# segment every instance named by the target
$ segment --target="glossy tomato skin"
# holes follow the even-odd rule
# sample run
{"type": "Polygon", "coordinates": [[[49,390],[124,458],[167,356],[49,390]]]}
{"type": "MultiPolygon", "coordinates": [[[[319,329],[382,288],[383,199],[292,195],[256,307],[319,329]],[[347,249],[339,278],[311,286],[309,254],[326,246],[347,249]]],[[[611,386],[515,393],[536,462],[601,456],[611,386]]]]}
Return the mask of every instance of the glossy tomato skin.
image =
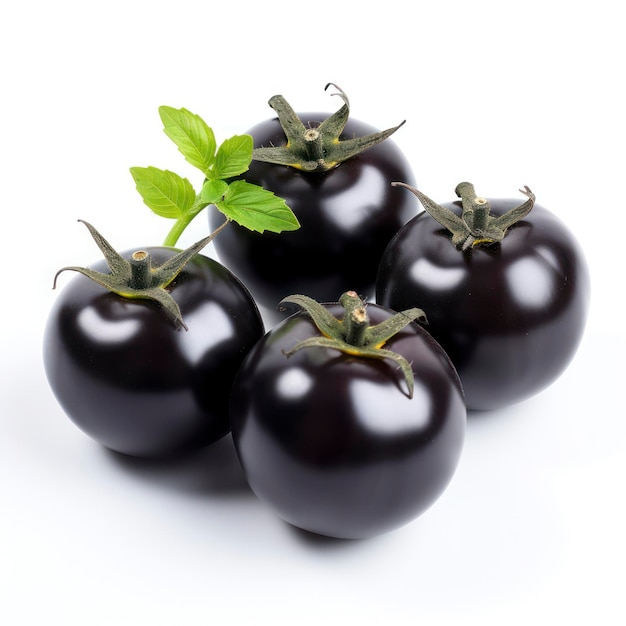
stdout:
{"type": "MultiPolygon", "coordinates": [[[[588,310],[590,289],[589,272],[580,246],[564,224],[551,212],[536,204],[530,214],[511,228],[501,243],[461,252],[453,246],[448,235],[434,219],[424,212],[409,222],[393,239],[382,258],[377,281],[376,301],[383,306],[404,308],[419,305],[429,317],[429,330],[446,351],[455,365],[463,384],[468,410],[490,410],[520,402],[538,393],[557,379],[573,358],[583,334],[588,310]]],[[[490,199],[492,214],[499,215],[519,204],[516,200],[490,199]]],[[[460,214],[460,203],[445,204],[460,214]]]]}
{"type": "MultiPolygon", "coordinates": [[[[188,330],[176,328],[160,307],[153,302],[124,299],[109,292],[84,276],[76,275],[62,289],[49,316],[44,336],[44,365],[51,389],[68,416],[81,430],[107,448],[128,455],[157,458],[180,454],[199,449],[219,439],[229,431],[228,402],[233,380],[242,360],[265,330],[259,312],[246,288],[222,265],[202,255],[195,255],[168,289],[179,305],[188,330]]],[[[155,264],[160,264],[175,253],[172,248],[147,248],[155,264]]],[[[108,271],[103,261],[92,267],[100,271],[108,271]]],[[[133,251],[123,254],[127,259],[133,251]]]]}
{"type": "MultiPolygon", "coordinates": [[[[303,172],[294,168],[254,161],[243,177],[248,181],[266,188],[285,200],[300,222],[300,229],[278,234],[268,232],[261,234],[250,231],[233,223],[215,239],[215,248],[221,261],[245,283],[259,304],[274,311],[282,298],[295,293],[303,293],[319,301],[332,301],[349,286],[364,297],[373,297],[377,266],[386,245],[401,226],[417,213],[418,206],[415,197],[390,186],[391,181],[415,180],[410,165],[398,146],[390,138],[324,173],[303,172]]],[[[255,147],[285,144],[285,137],[278,118],[264,121],[246,132],[253,137],[255,147]]],[[[350,118],[341,138],[364,135],[376,131],[372,126],[350,118]]],[[[306,126],[316,126],[329,115],[322,113],[304,113],[299,115],[306,126]]],[[[211,229],[217,228],[223,218],[217,211],[211,211],[211,229]]]]}
{"type": "MultiPolygon", "coordinates": [[[[349,356],[327,348],[304,348],[287,358],[282,353],[299,341],[318,333],[308,316],[298,312],[275,326],[248,355],[237,377],[231,401],[231,430],[240,462],[252,490],[287,522],[312,533],[339,538],[366,538],[392,530],[413,520],[434,503],[448,485],[458,464],[464,440],[466,412],[458,377],[445,353],[423,329],[412,323],[384,346],[412,361],[416,384],[414,397],[410,400],[398,369],[386,362],[349,356]]],[[[373,323],[378,323],[393,313],[375,305],[367,307],[373,323]]],[[[343,310],[337,305],[325,305],[337,316],[343,310]]]]}

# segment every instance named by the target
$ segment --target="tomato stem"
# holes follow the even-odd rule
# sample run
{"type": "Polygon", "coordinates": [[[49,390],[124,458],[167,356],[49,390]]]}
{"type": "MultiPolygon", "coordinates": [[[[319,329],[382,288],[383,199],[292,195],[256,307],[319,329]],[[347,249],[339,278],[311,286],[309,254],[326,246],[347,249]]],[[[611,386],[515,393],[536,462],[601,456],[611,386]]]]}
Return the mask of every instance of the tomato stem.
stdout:
{"type": "Polygon", "coordinates": [[[311,162],[320,163],[324,163],[324,148],[321,134],[317,129],[311,128],[304,132],[304,143],[308,157],[311,162]]]}
{"type": "Polygon", "coordinates": [[[344,339],[348,344],[358,347],[363,346],[367,340],[367,330],[370,325],[370,320],[363,302],[353,290],[341,295],[340,302],[345,309],[344,320],[345,327],[344,332],[344,339]]]}
{"type": "Polygon", "coordinates": [[[131,276],[128,284],[134,289],[145,289],[151,286],[151,258],[148,252],[141,250],[133,253],[129,259],[130,264],[131,276]]]}
{"type": "Polygon", "coordinates": [[[427,323],[424,312],[420,309],[414,308],[394,314],[384,321],[372,327],[365,303],[354,291],[347,291],[340,297],[339,302],[344,309],[343,320],[335,318],[325,306],[305,295],[294,295],[284,299],[281,303],[288,302],[300,305],[310,317],[320,332],[321,336],[313,336],[298,343],[284,354],[289,357],[301,349],[314,347],[332,349],[357,357],[392,361],[401,369],[407,385],[409,398],[413,396],[414,380],[412,367],[403,356],[388,349],[383,349],[383,345],[410,323],[416,320],[427,323]]]}
{"type": "Polygon", "coordinates": [[[286,141],[284,146],[259,147],[253,150],[252,156],[254,160],[287,166],[309,172],[321,172],[330,170],[347,160],[361,153],[386,139],[405,123],[404,121],[392,128],[360,137],[352,137],[348,139],[340,139],[349,118],[349,102],[345,93],[331,82],[325,87],[334,86],[344,103],[340,109],[323,121],[315,128],[307,128],[292,107],[282,95],[276,95],[269,99],[269,104],[276,113],[285,134],[286,141]]]}
{"type": "Polygon", "coordinates": [[[85,225],[104,256],[110,272],[106,273],[77,266],[67,266],[59,270],[54,277],[53,288],[55,288],[59,274],[68,270],[79,272],[112,293],[124,298],[136,300],[151,300],[157,302],[174,322],[175,326],[187,329],[177,304],[166,288],[170,285],[194,256],[202,250],[229,221],[228,219],[212,233],[184,250],[180,251],[158,267],[152,266],[149,253],[142,250],[134,252],[129,260],[119,254],[93,226],[84,220],[79,220],[85,225]]]}
{"type": "Polygon", "coordinates": [[[490,206],[487,200],[482,197],[478,197],[472,184],[467,182],[464,182],[457,185],[456,192],[461,199],[463,208],[462,218],[466,223],[471,224],[472,229],[476,232],[483,232],[487,227],[490,210],[490,206]]]}
{"type": "Polygon", "coordinates": [[[516,207],[499,216],[490,215],[491,207],[487,199],[477,196],[473,184],[466,182],[459,183],[456,188],[456,194],[461,198],[462,206],[462,211],[460,216],[448,208],[436,203],[420,191],[405,183],[393,181],[392,186],[399,186],[404,187],[416,195],[424,208],[435,220],[451,233],[453,244],[462,250],[466,250],[477,246],[497,243],[503,240],[509,228],[524,218],[532,210],[535,200],[535,196],[527,186],[518,191],[527,196],[527,200],[516,207]]]}
{"type": "Polygon", "coordinates": [[[359,347],[365,345],[367,338],[367,329],[369,328],[370,322],[369,317],[366,312],[365,307],[357,307],[352,313],[350,317],[350,331],[346,338],[347,342],[359,347]]]}

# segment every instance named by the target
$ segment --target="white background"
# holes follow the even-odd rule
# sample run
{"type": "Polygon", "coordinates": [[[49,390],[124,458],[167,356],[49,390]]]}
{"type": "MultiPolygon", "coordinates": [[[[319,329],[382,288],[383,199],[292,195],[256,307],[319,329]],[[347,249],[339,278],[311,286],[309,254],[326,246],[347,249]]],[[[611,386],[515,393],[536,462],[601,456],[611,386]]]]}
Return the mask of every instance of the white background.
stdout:
{"type": "MultiPolygon", "coordinates": [[[[623,600],[625,549],[624,477],[626,469],[624,387],[626,337],[619,297],[624,286],[625,125],[624,67],[626,44],[617,2],[492,1],[382,2],[134,2],[25,1],[0,8],[0,149],[2,256],[0,407],[0,620],[2,624],[124,625],[269,624],[523,624],[566,623],[623,624],[626,617],[623,600]],[[61,265],[92,263],[100,253],[76,219],[91,220],[118,249],[160,243],[170,225],[149,213],[136,192],[128,168],[135,165],[168,168],[198,180],[160,128],[158,105],[183,106],[203,116],[222,140],[270,116],[268,97],[282,92],[297,110],[334,110],[341,104],[322,89],[332,80],[350,96],[353,116],[385,129],[407,118],[395,139],[413,163],[421,190],[439,201],[451,200],[456,183],[470,179],[482,195],[516,197],[519,187],[529,184],[542,204],[566,220],[585,248],[592,275],[592,306],[586,334],[573,364],[547,391],[515,407],[469,420],[464,457],[449,489],[427,513],[404,528],[365,542],[312,540],[284,524],[248,490],[228,437],[198,458],[172,464],[144,463],[112,456],[78,431],[59,409],[47,386],[41,363],[42,328],[55,296],[51,278],[61,265]]],[[[204,215],[185,234],[179,244],[188,245],[207,232],[204,215]]]]}

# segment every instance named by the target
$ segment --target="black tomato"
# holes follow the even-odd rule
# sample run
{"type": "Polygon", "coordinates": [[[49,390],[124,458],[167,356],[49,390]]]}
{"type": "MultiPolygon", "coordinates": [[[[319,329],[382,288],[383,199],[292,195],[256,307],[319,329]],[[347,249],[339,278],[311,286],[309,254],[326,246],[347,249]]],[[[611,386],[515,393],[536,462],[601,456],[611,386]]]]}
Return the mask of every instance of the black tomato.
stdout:
{"type": "MultiPolygon", "coordinates": [[[[426,212],[422,212],[398,232],[383,255],[377,281],[376,302],[393,309],[419,305],[428,315],[429,331],[448,353],[458,372],[463,384],[467,407],[471,410],[489,410],[513,404],[535,395],[557,379],[573,358],[583,334],[588,309],[590,285],[587,266],[581,249],[567,227],[550,211],[536,204],[530,213],[511,227],[501,242],[460,250],[452,244],[449,233],[426,212]]],[[[503,215],[520,203],[509,199],[488,199],[493,216],[503,215]]],[[[461,215],[461,201],[441,205],[461,215]]]]}
{"type": "MultiPolygon", "coordinates": [[[[44,365],[51,389],[67,415],[82,431],[107,448],[124,454],[147,457],[162,457],[199,449],[219,439],[229,431],[228,402],[233,380],[242,360],[265,330],[259,312],[246,288],[222,265],[202,255],[195,255],[167,289],[178,303],[188,329],[176,328],[157,303],[144,300],[129,300],[114,294],[82,275],[73,277],[60,293],[50,314],[44,335],[44,365]]],[[[172,248],[154,247],[146,249],[155,262],[160,264],[174,255],[172,248]]],[[[105,272],[106,265],[104,260],[92,267],[105,272]]],[[[130,258],[130,252],[121,255],[130,258]]]]}
{"type": "MultiPolygon", "coordinates": [[[[390,186],[391,180],[413,180],[413,173],[404,155],[396,144],[388,139],[324,172],[308,172],[285,166],[253,160],[243,179],[273,192],[285,200],[302,226],[297,230],[278,234],[253,232],[234,223],[216,238],[214,245],[221,261],[244,282],[260,305],[274,311],[282,298],[293,293],[304,293],[319,301],[332,301],[349,286],[366,297],[373,297],[377,266],[386,245],[401,226],[417,213],[417,204],[409,194],[400,194],[390,186]]],[[[255,147],[285,145],[285,134],[277,117],[258,124],[247,132],[253,137],[255,147]]],[[[373,127],[355,119],[349,119],[341,137],[349,138],[375,132],[373,127]]],[[[306,127],[315,127],[328,116],[323,113],[304,113],[299,115],[306,127]]],[[[221,217],[214,210],[210,214],[210,229],[216,228],[221,217]]]]}
{"type": "MultiPolygon", "coordinates": [[[[256,345],[245,360],[234,384],[231,405],[232,435],[241,464],[253,492],[288,523],[309,532],[336,538],[365,538],[393,530],[415,519],[440,497],[455,472],[463,446],[466,412],[458,377],[446,354],[427,332],[415,323],[410,323],[383,346],[405,357],[411,364],[416,384],[412,398],[406,393],[399,368],[389,361],[358,357],[324,347],[303,348],[287,358],[284,353],[299,342],[319,334],[310,317],[300,311],[280,322],[256,345]]],[[[379,323],[395,313],[372,303],[366,308],[373,323],[379,323]]],[[[340,318],[341,308],[337,303],[323,305],[340,318]]]]}

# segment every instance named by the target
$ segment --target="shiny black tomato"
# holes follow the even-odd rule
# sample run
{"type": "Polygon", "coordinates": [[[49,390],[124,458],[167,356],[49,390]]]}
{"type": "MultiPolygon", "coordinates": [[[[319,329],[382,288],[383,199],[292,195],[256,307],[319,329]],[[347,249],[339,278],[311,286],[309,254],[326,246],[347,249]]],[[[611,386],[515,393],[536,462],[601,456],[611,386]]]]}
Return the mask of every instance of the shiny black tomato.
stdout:
{"type": "MultiPolygon", "coordinates": [[[[185,267],[168,289],[178,304],[188,329],[176,328],[158,304],[144,300],[128,300],[114,294],[82,275],[74,276],[58,296],[46,326],[44,340],[44,365],[51,389],[67,415],[82,431],[107,448],[124,454],[146,457],[163,457],[200,449],[229,433],[228,402],[233,380],[242,360],[265,330],[258,310],[244,286],[222,265],[202,255],[196,255],[185,267]]],[[[146,248],[157,265],[174,255],[171,248],[146,248]]],[[[103,272],[107,268],[103,261],[92,267],[103,272]]]]}
{"type": "MultiPolygon", "coordinates": [[[[382,259],[377,280],[376,303],[392,308],[421,307],[429,317],[429,330],[446,351],[455,365],[463,384],[468,410],[489,410],[513,404],[535,395],[556,380],[571,362],[582,337],[587,316],[590,289],[588,269],[581,249],[567,227],[550,211],[535,204],[530,213],[510,228],[501,242],[486,246],[478,246],[462,251],[452,245],[449,234],[426,212],[421,213],[402,228],[389,245],[382,259]]],[[[515,200],[488,199],[494,216],[502,215],[518,204],[515,200]]],[[[460,214],[460,201],[442,205],[460,214]]]]}
{"type": "MultiPolygon", "coordinates": [[[[285,521],[309,532],[337,538],[365,538],[393,530],[415,519],[440,497],[455,472],[463,446],[466,412],[458,377],[443,350],[424,329],[412,322],[383,346],[405,357],[411,364],[416,383],[412,399],[406,392],[398,367],[387,361],[353,356],[323,347],[304,348],[287,358],[283,352],[318,332],[308,316],[297,312],[270,330],[248,355],[235,381],[231,405],[232,434],[241,464],[252,490],[285,521]]],[[[394,313],[371,303],[367,309],[373,323],[380,322],[394,313]]],[[[336,315],[341,313],[340,305],[323,305],[336,315]]]]}
{"type": "MultiPolygon", "coordinates": [[[[216,238],[214,245],[221,261],[244,282],[260,305],[275,310],[282,298],[293,293],[305,293],[318,301],[332,301],[348,287],[367,297],[373,297],[377,266],[386,245],[401,226],[417,213],[417,202],[408,194],[400,194],[389,185],[393,180],[413,180],[414,176],[405,156],[391,138],[386,140],[343,162],[333,169],[321,172],[308,172],[285,166],[253,160],[243,178],[273,192],[285,200],[302,226],[297,230],[278,234],[267,232],[262,234],[248,230],[233,223],[216,238]]],[[[255,147],[285,144],[285,135],[277,117],[263,122],[246,132],[253,137],[255,147]]],[[[375,132],[373,127],[355,119],[349,119],[341,137],[353,137],[375,132]]],[[[323,113],[302,113],[301,118],[305,126],[316,126],[328,116],[323,113]]],[[[217,227],[221,218],[215,210],[210,215],[212,229],[217,227]]]]}

